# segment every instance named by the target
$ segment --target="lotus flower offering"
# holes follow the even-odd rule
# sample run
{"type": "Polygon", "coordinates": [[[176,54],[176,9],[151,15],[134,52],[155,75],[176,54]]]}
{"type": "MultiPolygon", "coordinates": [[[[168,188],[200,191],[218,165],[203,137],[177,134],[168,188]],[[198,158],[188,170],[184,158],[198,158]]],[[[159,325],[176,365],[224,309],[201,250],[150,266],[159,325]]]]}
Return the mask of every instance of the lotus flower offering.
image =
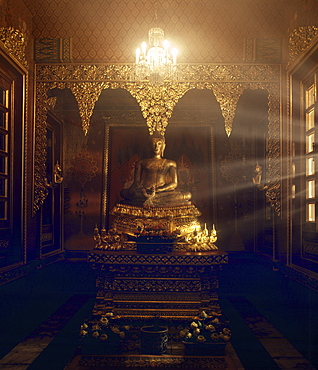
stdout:
{"type": "Polygon", "coordinates": [[[193,319],[193,321],[188,326],[181,330],[179,334],[185,346],[186,353],[193,355],[223,355],[226,344],[230,341],[231,335],[231,331],[229,328],[229,322],[224,314],[213,311],[209,314],[202,310],[199,315],[193,319]]]}

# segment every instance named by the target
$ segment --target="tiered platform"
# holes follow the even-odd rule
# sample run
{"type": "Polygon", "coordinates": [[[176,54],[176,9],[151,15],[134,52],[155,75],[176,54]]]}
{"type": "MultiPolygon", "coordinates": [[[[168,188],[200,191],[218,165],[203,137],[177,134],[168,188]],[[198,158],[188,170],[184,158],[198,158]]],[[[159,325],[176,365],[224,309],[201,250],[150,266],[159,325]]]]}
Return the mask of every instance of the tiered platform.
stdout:
{"type": "Polygon", "coordinates": [[[169,320],[182,319],[190,319],[201,310],[213,310],[219,308],[218,297],[218,271],[229,261],[226,253],[218,250],[214,251],[195,252],[187,251],[177,251],[161,254],[141,254],[136,251],[106,251],[92,250],[88,256],[88,261],[97,271],[97,285],[98,289],[94,311],[94,315],[103,315],[108,312],[112,312],[120,318],[133,319],[147,319],[156,316],[169,320]]]}

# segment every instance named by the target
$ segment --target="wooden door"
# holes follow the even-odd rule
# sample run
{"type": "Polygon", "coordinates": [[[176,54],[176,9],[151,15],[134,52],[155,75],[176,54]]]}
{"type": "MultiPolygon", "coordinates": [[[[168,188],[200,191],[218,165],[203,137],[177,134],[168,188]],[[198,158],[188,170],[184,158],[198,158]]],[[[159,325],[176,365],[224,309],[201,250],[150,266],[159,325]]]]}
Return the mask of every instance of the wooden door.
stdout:
{"type": "Polygon", "coordinates": [[[62,186],[63,181],[61,164],[62,160],[61,150],[62,148],[62,144],[61,123],[52,115],[48,113],[47,122],[47,126],[46,139],[47,143],[46,164],[46,185],[48,189],[48,194],[41,209],[40,226],[40,257],[44,258],[50,255],[58,253],[63,251],[62,238],[63,213],[62,212],[62,186]]]}
{"type": "Polygon", "coordinates": [[[17,65],[7,57],[5,57],[0,49],[0,267],[17,266],[25,262],[25,248],[23,236],[24,192],[24,148],[23,144],[24,136],[25,113],[24,109],[25,79],[25,72],[17,65]]]}

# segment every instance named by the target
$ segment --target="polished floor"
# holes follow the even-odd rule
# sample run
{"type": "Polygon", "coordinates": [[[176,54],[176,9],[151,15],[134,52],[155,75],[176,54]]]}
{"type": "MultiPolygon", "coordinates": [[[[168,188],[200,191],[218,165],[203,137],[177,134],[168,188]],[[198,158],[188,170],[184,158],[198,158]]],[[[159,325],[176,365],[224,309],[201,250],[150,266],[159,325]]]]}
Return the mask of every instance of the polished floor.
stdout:
{"type": "MultiPolygon", "coordinates": [[[[229,318],[233,334],[230,345],[227,350],[235,369],[318,369],[318,292],[304,286],[286,277],[280,269],[273,270],[269,264],[261,263],[261,259],[249,254],[230,254],[228,265],[224,267],[220,274],[220,305],[229,318]]],[[[93,306],[95,293],[95,279],[93,270],[84,262],[73,262],[65,260],[44,268],[40,268],[21,278],[0,287],[1,300],[0,305],[1,316],[0,347],[0,369],[58,370],[70,369],[72,361],[76,358],[79,341],[78,332],[80,325],[93,306]]],[[[219,363],[215,368],[225,368],[219,363]]]]}

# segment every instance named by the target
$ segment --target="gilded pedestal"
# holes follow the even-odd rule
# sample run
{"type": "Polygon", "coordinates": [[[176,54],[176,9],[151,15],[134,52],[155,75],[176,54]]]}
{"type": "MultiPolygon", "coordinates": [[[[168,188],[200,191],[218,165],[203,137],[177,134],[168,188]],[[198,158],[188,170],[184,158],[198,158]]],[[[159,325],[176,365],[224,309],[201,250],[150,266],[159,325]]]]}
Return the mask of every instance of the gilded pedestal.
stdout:
{"type": "Polygon", "coordinates": [[[138,229],[155,231],[160,230],[165,233],[173,232],[173,231],[178,230],[179,235],[182,235],[190,233],[200,228],[200,223],[198,222],[198,218],[201,214],[199,210],[193,205],[173,207],[139,207],[123,204],[116,204],[111,213],[113,217],[113,226],[118,232],[135,233],[138,229]]]}

